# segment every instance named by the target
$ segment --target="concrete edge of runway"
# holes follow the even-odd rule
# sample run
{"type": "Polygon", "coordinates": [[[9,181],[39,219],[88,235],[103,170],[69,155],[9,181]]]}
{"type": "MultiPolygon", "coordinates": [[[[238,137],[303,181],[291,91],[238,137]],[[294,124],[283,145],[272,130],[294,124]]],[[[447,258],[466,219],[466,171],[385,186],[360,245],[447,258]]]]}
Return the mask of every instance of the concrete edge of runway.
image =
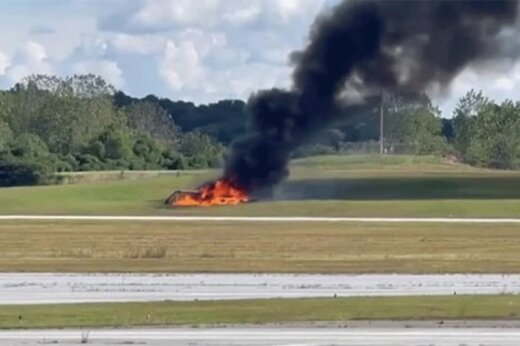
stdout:
{"type": "Polygon", "coordinates": [[[106,328],[102,329],[94,328],[5,330],[0,332],[0,340],[47,341],[51,339],[60,340],[127,340],[138,341],[143,340],[150,341],[154,340],[173,341],[212,341],[216,340],[253,341],[270,341],[279,340],[290,341],[297,340],[314,341],[333,340],[354,340],[358,341],[367,339],[380,341],[387,340],[399,341],[403,338],[410,338],[410,340],[431,340],[431,338],[441,338],[446,341],[453,340],[454,338],[466,340],[502,340],[507,341],[509,345],[520,340],[520,329],[514,328],[507,329],[489,328],[362,328],[296,328],[274,327],[232,328],[156,328],[114,329],[106,328]]]}

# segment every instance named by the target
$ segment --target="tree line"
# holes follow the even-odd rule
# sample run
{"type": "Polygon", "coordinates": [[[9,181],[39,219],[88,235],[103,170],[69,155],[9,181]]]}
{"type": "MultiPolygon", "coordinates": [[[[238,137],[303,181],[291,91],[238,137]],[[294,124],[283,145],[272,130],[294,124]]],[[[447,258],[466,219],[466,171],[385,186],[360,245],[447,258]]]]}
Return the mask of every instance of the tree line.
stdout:
{"type": "Polygon", "coordinates": [[[63,78],[52,76],[39,75],[26,78],[9,90],[0,92],[0,186],[43,183],[55,172],[104,170],[198,169],[218,166],[225,146],[208,134],[201,131],[182,131],[175,123],[169,113],[156,102],[133,99],[123,103],[118,102],[118,92],[102,78],[92,75],[82,75],[63,78]]]}
{"type": "MultiPolygon", "coordinates": [[[[26,78],[9,90],[0,91],[0,186],[43,183],[55,172],[104,170],[196,169],[218,167],[230,143],[249,129],[251,118],[245,102],[237,100],[225,100],[207,105],[196,105],[192,103],[159,98],[153,95],[142,98],[133,98],[114,88],[101,78],[94,75],[80,75],[64,78],[54,76],[39,75],[26,78]]],[[[520,103],[507,100],[498,104],[473,89],[460,100],[451,119],[442,118],[439,110],[425,94],[384,95],[385,153],[403,153],[419,155],[449,155],[476,166],[510,169],[520,169],[520,103]]],[[[380,103],[376,103],[364,113],[345,118],[338,117],[338,121],[292,155],[299,156],[322,154],[374,152],[378,147],[380,124],[380,103]]]]}

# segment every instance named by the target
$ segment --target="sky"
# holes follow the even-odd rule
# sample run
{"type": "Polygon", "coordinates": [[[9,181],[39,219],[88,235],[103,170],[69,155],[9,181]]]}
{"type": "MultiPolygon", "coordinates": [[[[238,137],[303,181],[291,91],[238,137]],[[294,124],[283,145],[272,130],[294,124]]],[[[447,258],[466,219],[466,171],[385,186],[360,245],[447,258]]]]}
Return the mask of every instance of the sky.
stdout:
{"type": "MultiPolygon", "coordinates": [[[[133,96],[141,97],[149,94],[197,103],[207,103],[229,98],[247,99],[251,93],[261,89],[276,87],[287,88],[291,86],[291,67],[288,57],[292,51],[304,48],[310,28],[316,15],[332,7],[339,0],[0,0],[0,89],[7,89],[29,74],[54,74],[62,76],[75,74],[92,73],[100,75],[116,87],[133,96]]],[[[480,89],[498,101],[508,98],[520,99],[520,60],[503,62],[499,65],[488,64],[485,68],[466,68],[453,82],[449,89],[442,94],[430,93],[440,107],[445,117],[450,117],[458,99],[470,89],[480,89]]]]}

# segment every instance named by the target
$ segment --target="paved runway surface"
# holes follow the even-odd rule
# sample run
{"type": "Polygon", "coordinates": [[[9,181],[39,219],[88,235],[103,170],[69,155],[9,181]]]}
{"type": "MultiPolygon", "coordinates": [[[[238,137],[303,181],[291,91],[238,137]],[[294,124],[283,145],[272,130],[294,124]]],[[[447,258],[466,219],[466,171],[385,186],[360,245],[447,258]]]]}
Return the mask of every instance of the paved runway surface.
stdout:
{"type": "Polygon", "coordinates": [[[65,215],[0,215],[0,220],[9,221],[23,221],[85,221],[146,221],[150,222],[155,221],[200,222],[266,222],[270,223],[275,222],[346,222],[369,223],[448,223],[507,224],[520,224],[520,218],[403,218],[381,217],[254,217],[202,216],[99,216],[65,215]]]}
{"type": "Polygon", "coordinates": [[[265,274],[66,274],[0,273],[0,304],[34,304],[57,303],[95,302],[150,301],[172,300],[177,301],[231,299],[323,297],[378,296],[423,295],[479,294],[520,294],[520,274],[508,275],[493,274],[481,275],[413,275],[391,274],[386,275],[374,274],[353,275],[265,274]]]}
{"type": "Polygon", "coordinates": [[[330,328],[320,329],[280,328],[226,328],[224,329],[154,329],[122,330],[93,330],[89,332],[76,330],[42,331],[6,331],[0,332],[0,345],[24,345],[29,346],[46,344],[65,345],[79,345],[82,339],[88,341],[88,345],[141,345],[164,346],[168,345],[185,346],[210,345],[262,345],[309,346],[314,345],[385,346],[520,346],[520,329],[361,329],[330,328]]]}

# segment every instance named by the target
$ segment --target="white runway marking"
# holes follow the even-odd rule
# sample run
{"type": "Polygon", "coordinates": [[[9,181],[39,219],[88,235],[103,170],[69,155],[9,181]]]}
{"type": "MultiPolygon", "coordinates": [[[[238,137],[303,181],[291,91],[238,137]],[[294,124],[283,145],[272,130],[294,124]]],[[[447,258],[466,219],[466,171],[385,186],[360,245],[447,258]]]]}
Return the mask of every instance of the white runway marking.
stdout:
{"type": "Polygon", "coordinates": [[[148,221],[191,222],[265,222],[269,223],[284,222],[328,222],[332,223],[337,222],[378,223],[449,223],[494,224],[520,224],[520,218],[414,218],[392,217],[300,217],[296,216],[292,217],[258,217],[210,216],[98,216],[76,215],[0,215],[0,221],[87,221],[148,221]]]}
{"type": "Polygon", "coordinates": [[[453,329],[449,328],[435,329],[364,329],[324,328],[319,329],[305,328],[211,328],[209,329],[173,329],[93,330],[89,331],[73,330],[46,330],[6,331],[0,332],[0,345],[30,345],[53,344],[66,345],[79,344],[81,340],[90,345],[103,345],[144,343],[148,345],[158,346],[169,345],[183,346],[192,345],[296,345],[305,346],[330,345],[369,346],[457,346],[461,345],[470,346],[518,346],[520,342],[520,329],[486,329],[474,328],[470,329],[462,328],[453,329]]]}
{"type": "Polygon", "coordinates": [[[450,295],[455,294],[520,294],[520,274],[503,275],[499,274],[457,274],[445,275],[441,274],[427,275],[388,274],[334,275],[304,274],[70,274],[48,273],[1,273],[0,278],[0,304],[41,304],[149,301],[160,301],[229,300],[249,299],[343,297],[370,296],[450,295]]]}

